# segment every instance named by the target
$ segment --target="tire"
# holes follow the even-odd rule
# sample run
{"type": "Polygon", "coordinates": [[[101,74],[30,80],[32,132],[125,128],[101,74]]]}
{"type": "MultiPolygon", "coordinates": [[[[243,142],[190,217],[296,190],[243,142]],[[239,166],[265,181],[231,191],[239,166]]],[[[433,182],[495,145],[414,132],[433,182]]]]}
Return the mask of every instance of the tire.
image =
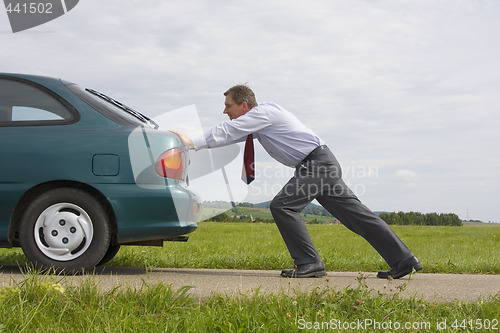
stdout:
{"type": "Polygon", "coordinates": [[[35,198],[25,211],[21,219],[19,234],[21,247],[24,253],[37,269],[46,270],[54,270],[59,273],[74,273],[92,270],[104,257],[110,245],[111,233],[109,220],[105,210],[99,202],[88,193],[74,188],[59,188],[50,190],[35,198]]]}
{"type": "Polygon", "coordinates": [[[105,264],[114,258],[119,251],[121,246],[122,245],[116,244],[118,245],[110,245],[105,255],[97,265],[97,266],[101,266],[105,264]]]}

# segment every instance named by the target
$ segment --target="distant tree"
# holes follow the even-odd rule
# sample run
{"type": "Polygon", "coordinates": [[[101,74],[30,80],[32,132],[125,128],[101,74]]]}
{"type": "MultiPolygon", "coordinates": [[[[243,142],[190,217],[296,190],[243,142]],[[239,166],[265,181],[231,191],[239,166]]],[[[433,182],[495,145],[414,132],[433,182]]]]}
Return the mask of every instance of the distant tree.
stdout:
{"type": "Polygon", "coordinates": [[[440,225],[439,221],[439,217],[437,213],[428,213],[430,214],[426,214],[424,219],[425,221],[425,225],[432,226],[432,225],[437,226],[435,225],[440,225]]]}
{"type": "Polygon", "coordinates": [[[381,213],[380,215],[379,213],[379,217],[383,220],[388,224],[390,225],[393,224],[391,218],[390,214],[385,213],[381,213]]]}
{"type": "Polygon", "coordinates": [[[399,212],[397,213],[393,212],[389,214],[387,213],[382,213],[379,215],[387,224],[392,225],[415,225],[438,226],[462,226],[463,224],[457,215],[452,213],[446,214],[442,214],[432,213],[424,214],[417,212],[399,212]]]}
{"type": "Polygon", "coordinates": [[[247,207],[254,208],[255,205],[253,203],[243,202],[241,203],[240,203],[236,206],[241,207],[247,207]]]}
{"type": "Polygon", "coordinates": [[[210,221],[217,222],[226,222],[231,220],[230,216],[225,212],[222,213],[217,215],[209,219],[210,221]]]}

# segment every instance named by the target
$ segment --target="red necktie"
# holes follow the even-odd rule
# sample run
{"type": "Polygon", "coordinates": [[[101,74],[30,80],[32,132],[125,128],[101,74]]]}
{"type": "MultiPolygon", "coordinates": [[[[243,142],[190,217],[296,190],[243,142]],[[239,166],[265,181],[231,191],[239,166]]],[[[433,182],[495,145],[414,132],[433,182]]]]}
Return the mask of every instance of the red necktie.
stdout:
{"type": "Polygon", "coordinates": [[[242,176],[242,180],[247,184],[251,184],[250,183],[255,180],[255,173],[254,152],[253,135],[251,134],[247,136],[244,151],[242,176]]]}

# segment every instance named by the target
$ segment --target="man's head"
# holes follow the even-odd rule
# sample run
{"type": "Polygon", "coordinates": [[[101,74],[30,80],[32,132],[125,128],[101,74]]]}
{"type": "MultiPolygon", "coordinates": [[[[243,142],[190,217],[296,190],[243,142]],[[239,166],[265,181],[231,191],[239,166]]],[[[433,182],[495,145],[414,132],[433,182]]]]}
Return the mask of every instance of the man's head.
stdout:
{"type": "Polygon", "coordinates": [[[231,120],[235,119],[244,114],[257,105],[255,95],[251,89],[245,85],[236,85],[227,90],[223,95],[226,96],[225,103],[225,108],[223,113],[228,115],[231,120]]]}

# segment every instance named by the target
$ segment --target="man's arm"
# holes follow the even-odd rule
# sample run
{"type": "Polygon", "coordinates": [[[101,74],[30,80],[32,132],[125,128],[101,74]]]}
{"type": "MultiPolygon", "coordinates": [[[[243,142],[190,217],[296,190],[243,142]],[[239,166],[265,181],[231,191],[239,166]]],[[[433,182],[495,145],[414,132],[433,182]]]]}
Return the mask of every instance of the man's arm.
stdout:
{"type": "Polygon", "coordinates": [[[169,132],[171,132],[179,136],[179,137],[181,141],[186,147],[187,148],[191,150],[192,149],[194,149],[194,145],[192,139],[185,133],[180,131],[174,130],[169,130],[169,132]]]}
{"type": "Polygon", "coordinates": [[[231,144],[245,141],[247,136],[256,132],[266,127],[271,125],[266,110],[258,110],[254,108],[236,119],[225,121],[213,127],[202,135],[191,138],[184,133],[176,130],[169,130],[178,135],[185,146],[191,149],[215,148],[231,144]]]}

